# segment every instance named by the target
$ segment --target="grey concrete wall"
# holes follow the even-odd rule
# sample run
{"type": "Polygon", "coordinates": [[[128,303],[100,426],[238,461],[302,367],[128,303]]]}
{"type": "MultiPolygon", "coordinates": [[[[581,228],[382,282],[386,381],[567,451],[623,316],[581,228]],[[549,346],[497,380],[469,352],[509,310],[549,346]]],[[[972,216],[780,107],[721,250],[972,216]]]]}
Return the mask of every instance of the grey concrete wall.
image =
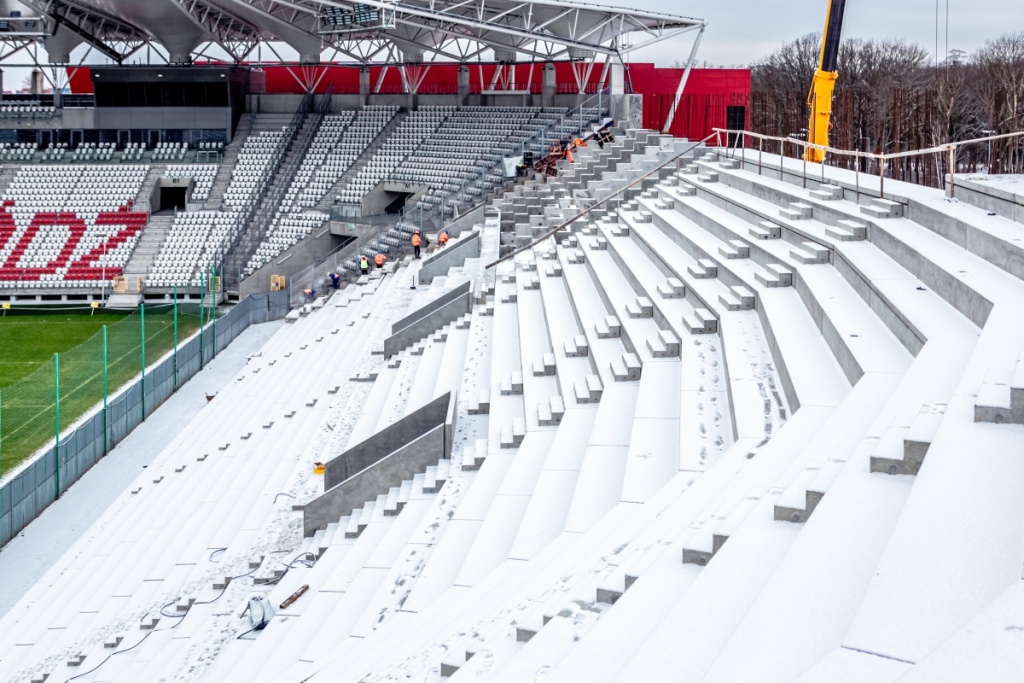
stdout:
{"type": "Polygon", "coordinates": [[[468,258],[479,258],[481,253],[480,233],[476,232],[456,242],[450,243],[449,247],[439,249],[430,257],[423,262],[418,275],[420,284],[430,284],[435,277],[446,274],[450,268],[462,266],[468,258]]]}
{"type": "Polygon", "coordinates": [[[456,424],[458,395],[448,392],[327,463],[325,473],[325,493],[305,506],[303,510],[304,535],[309,536],[346,515],[356,508],[410,479],[439,460],[450,457],[456,424]]]}
{"type": "MultiPolygon", "coordinates": [[[[473,299],[471,291],[465,291],[456,298],[446,303],[432,312],[394,333],[384,341],[384,357],[390,357],[411,346],[418,341],[435,332],[445,325],[458,319],[472,310],[473,299]]],[[[471,281],[464,284],[471,286],[471,281]]]]}
{"type": "Polygon", "coordinates": [[[903,267],[913,274],[978,327],[983,327],[992,309],[992,303],[965,282],[932,261],[925,255],[915,250],[885,230],[876,229],[872,234],[872,243],[903,267]]]}
{"type": "MultiPolygon", "coordinates": [[[[913,220],[966,250],[981,257],[1018,278],[1024,278],[1024,249],[1019,245],[998,237],[966,222],[915,201],[911,201],[910,206],[913,220]]],[[[1011,213],[1019,209],[1020,213],[1019,219],[1024,223],[1024,206],[1020,206],[1015,209],[1008,209],[1011,213]]],[[[958,187],[957,199],[964,199],[967,194],[958,187]]],[[[979,197],[1001,201],[983,194],[975,193],[979,197]]]]}
{"type": "Polygon", "coordinates": [[[308,236],[280,254],[244,280],[240,286],[240,295],[243,299],[251,294],[269,289],[271,275],[284,275],[290,281],[293,275],[305,269],[344,243],[344,238],[334,235],[328,228],[319,228],[308,236]]]}
{"type": "Polygon", "coordinates": [[[222,129],[230,131],[231,125],[231,109],[226,107],[108,107],[96,109],[94,115],[95,127],[102,129],[222,129]]]}
{"type": "MultiPolygon", "coordinates": [[[[957,199],[971,205],[1024,224],[1024,194],[1017,194],[986,184],[982,177],[977,180],[956,176],[954,194],[957,199]]],[[[947,183],[949,177],[947,173],[947,183]]]]}
{"type": "Polygon", "coordinates": [[[407,316],[393,323],[391,333],[396,333],[444,306],[450,302],[456,300],[463,294],[470,292],[471,288],[471,282],[465,282],[441,296],[426,304],[407,316]]]}
{"type": "MultiPolygon", "coordinates": [[[[437,398],[381,431],[353,447],[326,463],[324,484],[326,492],[337,486],[351,477],[380,461],[383,457],[404,447],[439,426],[444,427],[453,395],[449,392],[437,398]]],[[[445,453],[444,441],[442,433],[438,457],[442,457],[445,453]]]]}
{"type": "Polygon", "coordinates": [[[480,204],[458,218],[448,222],[445,226],[451,237],[458,237],[463,231],[476,229],[483,225],[484,219],[485,205],[480,204]]]}
{"type": "Polygon", "coordinates": [[[338,112],[347,109],[357,109],[363,107],[363,96],[359,94],[335,94],[332,98],[332,112],[338,112]]]}
{"type": "Polygon", "coordinates": [[[444,424],[434,428],[328,491],[305,506],[303,510],[303,526],[304,536],[312,536],[316,531],[336,522],[367,502],[421,473],[444,457],[444,424]]]}
{"type": "Polygon", "coordinates": [[[248,95],[247,101],[246,111],[252,113],[295,113],[298,109],[302,101],[304,96],[300,94],[262,94],[258,95],[248,95]]]}

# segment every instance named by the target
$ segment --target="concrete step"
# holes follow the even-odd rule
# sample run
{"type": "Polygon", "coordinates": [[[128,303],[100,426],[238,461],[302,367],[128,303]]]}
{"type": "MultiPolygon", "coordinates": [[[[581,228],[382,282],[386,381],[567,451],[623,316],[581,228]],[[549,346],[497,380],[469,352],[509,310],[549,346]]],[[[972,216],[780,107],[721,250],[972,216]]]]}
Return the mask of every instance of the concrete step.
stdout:
{"type": "Polygon", "coordinates": [[[867,231],[867,226],[858,222],[846,219],[838,220],[835,226],[828,226],[825,231],[826,235],[838,241],[857,241],[866,239],[867,231]]]}
{"type": "Polygon", "coordinates": [[[777,239],[781,237],[781,227],[774,223],[769,221],[760,221],[758,226],[752,227],[748,231],[751,236],[755,238],[764,240],[769,239],[777,239]]]}
{"type": "Polygon", "coordinates": [[[689,265],[687,270],[691,277],[698,279],[707,279],[717,277],[717,264],[709,259],[699,259],[696,264],[689,265]]]}
{"type": "Polygon", "coordinates": [[[790,256],[795,260],[804,264],[819,264],[828,263],[830,251],[828,248],[813,242],[805,241],[800,248],[795,248],[790,251],[790,256]]]}
{"type": "Polygon", "coordinates": [[[760,270],[755,272],[755,279],[766,287],[786,287],[792,285],[792,271],[780,264],[769,264],[764,271],[760,270]]]}
{"type": "Polygon", "coordinates": [[[749,246],[740,240],[730,240],[727,244],[719,247],[719,254],[728,259],[742,259],[749,258],[749,246]]]}
{"type": "Polygon", "coordinates": [[[753,309],[756,301],[755,296],[750,290],[742,286],[733,286],[728,293],[723,293],[719,295],[719,300],[727,309],[732,311],[753,309]]]}
{"type": "Polygon", "coordinates": [[[819,186],[819,188],[810,192],[810,196],[821,201],[829,201],[842,200],[844,197],[843,189],[838,186],[824,184],[819,186]]]}
{"type": "Polygon", "coordinates": [[[788,208],[779,210],[781,216],[790,220],[806,220],[812,218],[813,206],[800,202],[791,202],[788,208]]]}
{"type": "Polygon", "coordinates": [[[663,283],[658,285],[657,290],[660,297],[667,299],[681,298],[685,296],[685,286],[678,278],[670,277],[663,283]]]}
{"type": "Polygon", "coordinates": [[[693,313],[683,316],[683,324],[691,334],[713,334],[718,332],[718,323],[717,319],[711,311],[705,308],[696,308],[693,313]]]}

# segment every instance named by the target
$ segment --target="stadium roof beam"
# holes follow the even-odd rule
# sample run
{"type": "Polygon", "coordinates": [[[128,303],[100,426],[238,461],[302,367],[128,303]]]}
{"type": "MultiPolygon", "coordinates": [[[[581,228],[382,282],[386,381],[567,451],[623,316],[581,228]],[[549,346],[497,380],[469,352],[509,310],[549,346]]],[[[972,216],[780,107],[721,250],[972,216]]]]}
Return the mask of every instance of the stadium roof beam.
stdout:
{"type": "Polygon", "coordinates": [[[241,63],[251,52],[262,38],[259,28],[226,11],[204,0],[172,0],[179,6],[192,22],[210,36],[212,41],[218,45],[237,63],[241,63]]]}
{"type": "MultiPolygon", "coordinates": [[[[98,51],[119,64],[147,40],[148,34],[121,18],[95,7],[66,0],[52,0],[48,2],[35,2],[31,0],[23,0],[23,4],[33,9],[46,18],[45,32],[51,36],[56,36],[59,28],[63,26],[98,51]]],[[[7,41],[7,36],[0,36],[0,40],[7,41]]]]}
{"type": "MultiPolygon", "coordinates": [[[[73,45],[82,40],[115,62],[122,63],[141,46],[158,43],[175,63],[210,54],[210,45],[197,52],[207,41],[218,45],[235,64],[246,60],[258,45],[280,42],[297,51],[302,64],[317,64],[328,49],[365,64],[384,57],[387,44],[398,48],[391,56],[413,53],[465,62],[495,51],[497,61],[509,61],[508,53],[526,60],[568,59],[582,62],[606,56],[619,61],[625,53],[705,27],[703,20],[663,13],[556,0],[299,0],[52,0],[19,0],[42,18],[39,34],[54,63],[66,63],[73,45]],[[628,35],[639,35],[639,39],[623,40],[628,35]]],[[[9,33],[0,36],[0,41],[14,44],[20,39],[9,33]]]]}

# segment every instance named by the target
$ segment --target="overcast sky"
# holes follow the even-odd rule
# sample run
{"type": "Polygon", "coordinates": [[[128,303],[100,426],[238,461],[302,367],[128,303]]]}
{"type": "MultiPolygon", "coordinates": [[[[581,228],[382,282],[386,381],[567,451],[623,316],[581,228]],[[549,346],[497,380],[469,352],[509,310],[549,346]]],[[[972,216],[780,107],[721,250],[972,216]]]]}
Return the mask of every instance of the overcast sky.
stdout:
{"type": "MultiPolygon", "coordinates": [[[[822,31],[828,0],[635,0],[635,7],[650,10],[701,18],[709,23],[697,58],[722,66],[746,65],[786,42],[808,33],[822,31]]],[[[936,15],[936,0],[848,0],[843,33],[844,38],[901,38],[918,43],[932,53],[935,47],[936,15]]],[[[949,0],[949,48],[971,52],[989,39],[1006,32],[1024,31],[1024,0],[949,0]]],[[[676,60],[685,61],[691,42],[673,42],[668,41],[632,54],[632,61],[654,61],[661,65],[669,65],[676,60]]],[[[939,0],[939,55],[945,54],[947,0],[939,0]]],[[[626,4],[619,0],[611,4],[626,4]]]]}

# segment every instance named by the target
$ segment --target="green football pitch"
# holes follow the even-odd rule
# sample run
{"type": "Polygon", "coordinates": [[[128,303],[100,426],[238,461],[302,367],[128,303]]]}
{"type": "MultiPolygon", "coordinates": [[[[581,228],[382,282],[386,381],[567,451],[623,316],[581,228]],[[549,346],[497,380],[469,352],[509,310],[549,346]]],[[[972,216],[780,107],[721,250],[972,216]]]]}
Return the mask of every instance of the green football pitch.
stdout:
{"type": "MultiPolygon", "coordinates": [[[[111,395],[141,372],[142,338],[144,333],[146,365],[150,365],[174,348],[175,315],[173,305],[146,306],[144,318],[140,311],[128,313],[89,308],[56,310],[5,309],[0,316],[0,471],[7,472],[54,437],[54,418],[57,409],[53,368],[54,353],[59,357],[60,422],[62,431],[103,400],[104,374],[108,377],[107,390],[111,395]],[[105,374],[102,329],[106,326],[108,346],[105,374]]],[[[199,329],[199,311],[195,305],[180,305],[177,311],[178,342],[186,340],[199,329]]]]}
{"type": "Polygon", "coordinates": [[[55,312],[9,309],[0,319],[0,389],[16,382],[30,374],[45,362],[51,361],[54,353],[60,354],[81,344],[99,332],[104,325],[111,326],[125,318],[127,313],[90,309],[55,312]]]}

